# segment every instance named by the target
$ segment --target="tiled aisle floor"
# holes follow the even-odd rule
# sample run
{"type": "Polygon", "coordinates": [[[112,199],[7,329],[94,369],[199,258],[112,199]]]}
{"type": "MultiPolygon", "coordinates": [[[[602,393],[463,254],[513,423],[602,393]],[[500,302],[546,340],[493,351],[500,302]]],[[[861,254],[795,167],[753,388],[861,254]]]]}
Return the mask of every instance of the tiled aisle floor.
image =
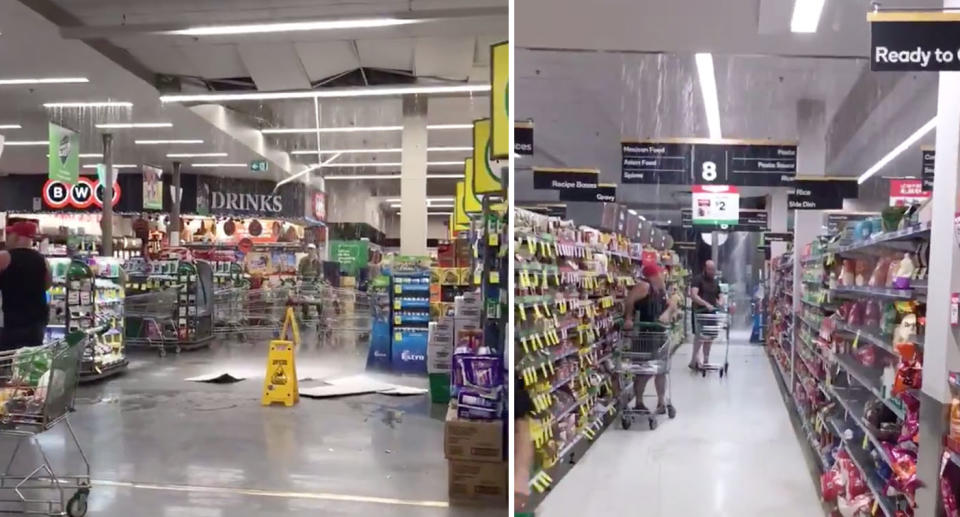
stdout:
{"type": "MultiPolygon", "coordinates": [[[[434,517],[503,515],[505,511],[473,510],[447,507],[447,469],[442,450],[444,406],[431,405],[427,396],[399,397],[372,395],[322,400],[302,399],[295,408],[263,407],[259,404],[265,358],[265,346],[240,344],[158,358],[155,354],[136,354],[126,375],[80,389],[72,423],[92,463],[94,484],[90,498],[90,516],[188,517],[276,517],[289,515],[434,517]],[[186,382],[184,378],[226,368],[259,376],[236,384],[216,385],[186,382]]],[[[299,375],[320,378],[362,371],[362,360],[355,356],[338,358],[304,349],[298,356],[299,375]]],[[[75,472],[77,455],[60,428],[41,435],[43,444],[57,466],[69,461],[75,472]]],[[[421,377],[404,377],[392,381],[422,387],[427,381],[421,377]]],[[[8,441],[0,440],[0,461],[6,461],[11,449],[8,441]]]]}
{"type": "Polygon", "coordinates": [[[764,350],[756,346],[735,346],[731,347],[729,377],[720,382],[715,374],[706,378],[691,374],[686,367],[692,349],[687,344],[673,358],[673,400],[679,414],[674,421],[663,421],[657,430],[648,432],[645,422],[638,422],[628,431],[623,431],[617,423],[606,432],[545,500],[537,511],[538,517],[572,517],[586,515],[641,515],[645,517],[684,517],[698,515],[741,517],[747,516],[812,517],[823,515],[818,496],[764,350]]]}

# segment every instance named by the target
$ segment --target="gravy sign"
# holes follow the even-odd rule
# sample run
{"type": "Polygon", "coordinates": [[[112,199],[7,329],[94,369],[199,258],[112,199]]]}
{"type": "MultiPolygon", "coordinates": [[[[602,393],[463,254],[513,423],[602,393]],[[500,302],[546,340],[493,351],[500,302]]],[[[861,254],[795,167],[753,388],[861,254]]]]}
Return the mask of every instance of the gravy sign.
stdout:
{"type": "MultiPolygon", "coordinates": [[[[81,210],[89,208],[92,206],[103,207],[103,201],[104,189],[100,182],[86,177],[79,177],[77,183],[70,185],[54,180],[47,180],[43,186],[42,199],[47,207],[55,209],[62,209],[69,206],[81,210]]],[[[116,206],[119,201],[121,194],[120,186],[115,183],[113,190],[113,200],[112,205],[116,206]]]]}

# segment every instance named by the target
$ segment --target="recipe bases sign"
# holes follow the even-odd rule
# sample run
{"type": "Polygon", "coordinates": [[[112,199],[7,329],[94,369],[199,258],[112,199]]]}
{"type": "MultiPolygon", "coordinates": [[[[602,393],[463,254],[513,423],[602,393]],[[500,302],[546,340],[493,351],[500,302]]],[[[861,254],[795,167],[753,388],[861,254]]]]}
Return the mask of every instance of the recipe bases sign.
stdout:
{"type": "Polygon", "coordinates": [[[692,185],[692,221],[694,225],[733,225],[739,222],[739,193],[736,187],[731,185],[692,185]]]}
{"type": "Polygon", "coordinates": [[[796,173],[797,146],[795,142],[776,142],[765,140],[742,140],[689,138],[633,141],[621,141],[621,182],[643,184],[707,184],[753,186],[789,186],[796,173]]]}
{"type": "Polygon", "coordinates": [[[894,12],[872,12],[866,15],[871,27],[871,71],[960,71],[960,12],[894,12]]]}

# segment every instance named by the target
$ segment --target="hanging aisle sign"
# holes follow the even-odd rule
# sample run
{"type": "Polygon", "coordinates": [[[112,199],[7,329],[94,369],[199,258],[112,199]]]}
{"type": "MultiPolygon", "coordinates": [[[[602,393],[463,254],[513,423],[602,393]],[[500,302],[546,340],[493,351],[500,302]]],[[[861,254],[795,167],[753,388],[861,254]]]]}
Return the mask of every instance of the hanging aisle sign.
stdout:
{"type": "Polygon", "coordinates": [[[797,147],[795,143],[760,140],[716,140],[692,138],[634,141],[621,142],[621,183],[658,184],[709,184],[751,186],[789,186],[796,173],[796,159],[797,147]]]}
{"type": "Polygon", "coordinates": [[[533,155],[534,135],[534,125],[533,121],[516,121],[514,124],[514,152],[519,155],[533,155]]]}
{"type": "Polygon", "coordinates": [[[594,191],[598,189],[599,171],[595,169],[579,169],[547,168],[535,167],[532,169],[533,177],[534,189],[541,190],[556,190],[560,191],[567,190],[594,191]]]}
{"type": "Polygon", "coordinates": [[[692,221],[694,225],[736,225],[739,220],[739,192],[735,186],[727,185],[692,185],[692,208],[693,212],[692,221]]]}
{"type": "Polygon", "coordinates": [[[921,178],[923,182],[923,191],[928,191],[932,192],[933,188],[933,183],[935,171],[935,151],[933,147],[926,146],[921,148],[922,158],[922,165],[921,178]]]}
{"type": "Polygon", "coordinates": [[[788,209],[809,210],[843,209],[843,199],[856,199],[859,193],[857,178],[817,177],[798,177],[794,183],[794,190],[788,194],[788,209]]]}
{"type": "Polygon", "coordinates": [[[465,203],[466,189],[463,181],[458,181],[456,185],[456,191],[454,217],[455,228],[465,227],[469,228],[470,219],[465,209],[466,201],[465,203]]]}
{"type": "Polygon", "coordinates": [[[491,140],[491,119],[482,119],[474,122],[473,134],[474,140],[473,158],[474,164],[474,193],[479,194],[496,194],[502,192],[502,187],[500,175],[500,163],[492,157],[491,140]]]}
{"type": "Polygon", "coordinates": [[[490,105],[492,125],[491,148],[492,157],[498,159],[508,159],[510,155],[509,133],[512,120],[509,111],[509,42],[505,41],[491,46],[491,75],[492,97],[490,105]]]}
{"type": "Polygon", "coordinates": [[[787,242],[785,243],[793,242],[794,234],[790,232],[765,232],[763,235],[763,239],[764,245],[768,245],[773,242],[787,242]]]}
{"type": "Polygon", "coordinates": [[[594,189],[586,188],[565,189],[559,190],[559,199],[562,201],[585,202],[602,202],[611,203],[616,202],[616,184],[600,184],[598,183],[594,189]]]}
{"type": "Polygon", "coordinates": [[[474,175],[475,171],[473,158],[467,158],[464,162],[464,186],[465,190],[464,199],[464,209],[466,213],[482,213],[482,202],[477,196],[474,190],[474,175]]]}
{"type": "MultiPolygon", "coordinates": [[[[740,209],[738,221],[734,224],[718,224],[716,229],[720,231],[743,231],[750,232],[765,231],[769,230],[768,214],[766,210],[758,209],[740,209]]],[[[681,209],[681,228],[693,228],[693,210],[689,208],[681,209]]]]}
{"type": "Polygon", "coordinates": [[[889,206],[903,206],[923,203],[931,197],[931,192],[923,190],[922,180],[911,178],[902,178],[898,179],[890,179],[890,187],[889,206]]]}
{"type": "Polygon", "coordinates": [[[79,174],[79,134],[71,130],[49,122],[48,127],[48,179],[58,181],[71,185],[77,183],[79,174]]]}
{"type": "Polygon", "coordinates": [[[960,12],[872,12],[866,15],[871,27],[871,71],[960,71],[960,12]]]}

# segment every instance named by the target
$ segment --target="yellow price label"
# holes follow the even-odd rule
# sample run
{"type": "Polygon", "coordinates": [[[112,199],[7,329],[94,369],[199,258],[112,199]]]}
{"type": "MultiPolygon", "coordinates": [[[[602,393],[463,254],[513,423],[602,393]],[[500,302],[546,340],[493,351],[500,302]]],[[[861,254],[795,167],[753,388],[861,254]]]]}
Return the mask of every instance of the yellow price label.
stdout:
{"type": "Polygon", "coordinates": [[[857,330],[855,337],[852,344],[852,348],[857,349],[860,337],[860,330],[857,330]]]}
{"type": "Polygon", "coordinates": [[[528,237],[527,242],[528,249],[531,254],[535,254],[536,252],[536,245],[535,241],[532,237],[528,237]]]}
{"type": "Polygon", "coordinates": [[[499,284],[500,278],[500,276],[499,271],[491,271],[489,276],[489,280],[491,284],[499,284]]]}
{"type": "Polygon", "coordinates": [[[401,300],[395,300],[394,303],[394,309],[396,310],[400,310],[402,306],[402,304],[401,300]]]}
{"type": "Polygon", "coordinates": [[[874,502],[871,511],[871,515],[876,515],[879,507],[879,500],[874,500],[874,502]]]}
{"type": "Polygon", "coordinates": [[[399,294],[402,293],[402,285],[400,284],[395,284],[394,287],[394,292],[395,294],[399,294]]]}
{"type": "Polygon", "coordinates": [[[402,341],[402,333],[400,332],[395,332],[394,336],[394,340],[397,341],[402,341]]]}
{"type": "Polygon", "coordinates": [[[865,434],[862,443],[862,449],[867,449],[869,444],[869,439],[868,435],[865,434]]]}
{"type": "Polygon", "coordinates": [[[397,315],[394,318],[394,323],[395,325],[399,325],[402,323],[402,319],[401,316],[397,315]]]}
{"type": "Polygon", "coordinates": [[[526,321],[526,313],[524,305],[522,303],[518,305],[519,313],[521,321],[526,321]]]}
{"type": "Polygon", "coordinates": [[[488,239],[488,245],[491,246],[498,246],[499,244],[499,235],[496,233],[490,233],[488,239]]]}
{"type": "Polygon", "coordinates": [[[533,304],[534,313],[536,318],[542,318],[543,316],[540,310],[539,305],[535,303],[536,304],[533,304]]]}

